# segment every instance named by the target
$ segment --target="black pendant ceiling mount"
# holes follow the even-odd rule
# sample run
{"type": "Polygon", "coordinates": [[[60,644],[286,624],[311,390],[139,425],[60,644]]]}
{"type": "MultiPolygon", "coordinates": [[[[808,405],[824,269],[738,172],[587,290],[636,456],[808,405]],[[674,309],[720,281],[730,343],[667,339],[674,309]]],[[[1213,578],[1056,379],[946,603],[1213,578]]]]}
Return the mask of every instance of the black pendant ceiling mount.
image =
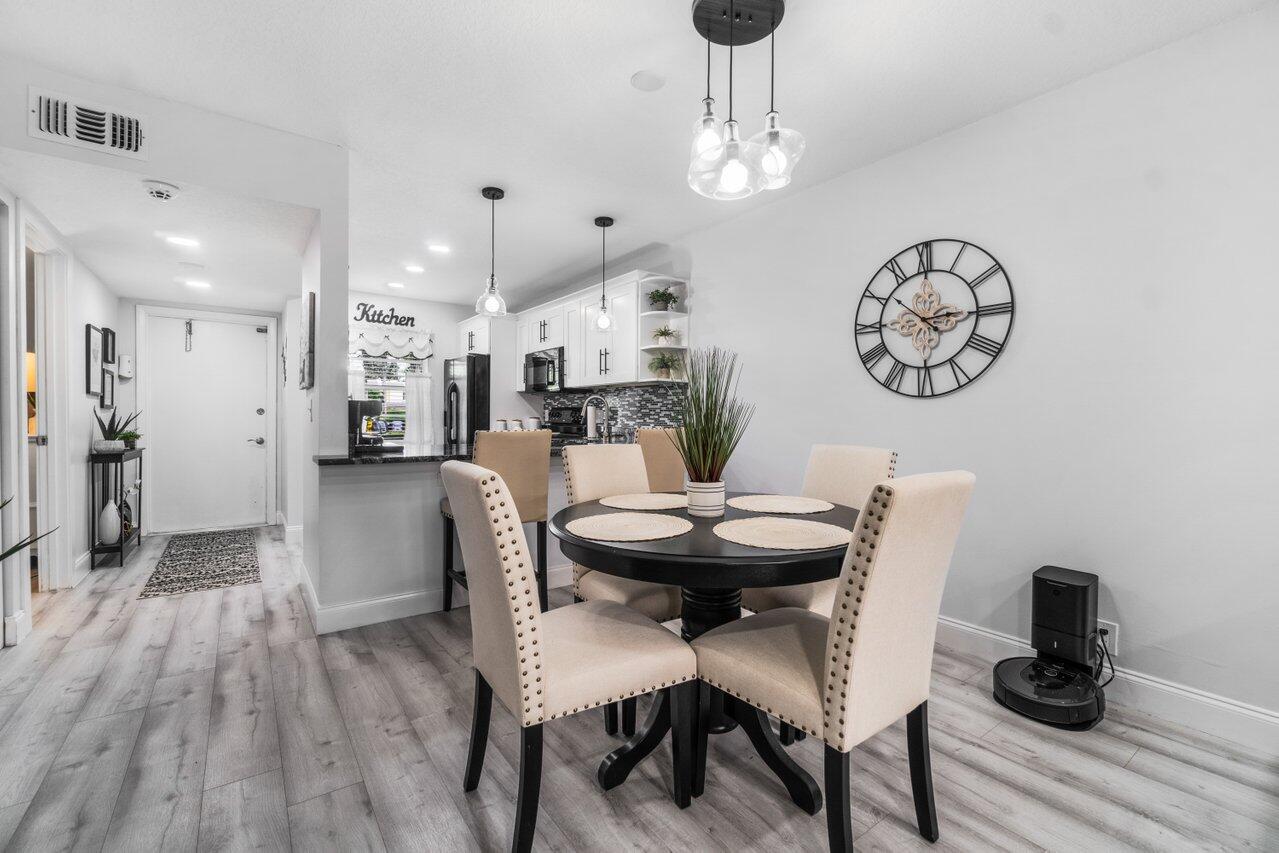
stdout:
{"type": "Polygon", "coordinates": [[[785,0],[707,0],[693,0],[692,13],[694,26],[699,35],[718,45],[742,46],[757,42],[770,35],[781,22],[785,9],[785,0]]]}

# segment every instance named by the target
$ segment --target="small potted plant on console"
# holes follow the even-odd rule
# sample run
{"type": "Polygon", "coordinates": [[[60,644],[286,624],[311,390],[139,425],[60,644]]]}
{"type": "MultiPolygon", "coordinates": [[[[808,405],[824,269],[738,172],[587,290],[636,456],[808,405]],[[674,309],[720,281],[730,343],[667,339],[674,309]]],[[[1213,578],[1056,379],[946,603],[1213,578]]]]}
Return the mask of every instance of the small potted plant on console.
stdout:
{"type": "Polygon", "coordinates": [[[716,517],[724,515],[725,499],[724,470],[754,413],[754,406],[737,398],[737,354],[716,348],[692,351],[684,368],[688,384],[682,396],[680,409],[682,428],[674,433],[673,440],[685,464],[687,479],[688,514],[700,517],[716,517]]]}
{"type": "Polygon", "coordinates": [[[140,435],[129,429],[141,412],[133,414],[122,420],[114,410],[107,421],[103,420],[95,410],[94,415],[99,426],[102,438],[92,441],[92,451],[100,453],[117,453],[126,450],[126,433],[132,433],[134,440],[140,435]]]}

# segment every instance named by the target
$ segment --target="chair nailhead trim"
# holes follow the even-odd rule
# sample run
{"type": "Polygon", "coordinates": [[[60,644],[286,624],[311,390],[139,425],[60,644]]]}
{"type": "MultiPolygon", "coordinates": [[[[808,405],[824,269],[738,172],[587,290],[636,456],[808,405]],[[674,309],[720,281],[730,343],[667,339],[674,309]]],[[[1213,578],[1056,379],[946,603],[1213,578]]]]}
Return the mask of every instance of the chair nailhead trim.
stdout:
{"type": "Polygon", "coordinates": [[[791,718],[782,716],[760,702],[755,700],[702,675],[702,680],[714,687],[735,697],[770,715],[775,716],[780,720],[798,729],[815,738],[823,738],[822,734],[801,724],[791,718]]]}
{"type": "Polygon", "coordinates": [[[656,690],[674,686],[695,679],[697,675],[689,675],[667,682],[661,682],[646,688],[637,689],[616,697],[611,697],[555,714],[547,715],[547,720],[565,717],[584,711],[589,710],[624,699],[647,694],[656,690]]]}
{"type": "MultiPolygon", "coordinates": [[[[837,664],[842,655],[845,674],[850,671],[856,640],[855,633],[860,613],[860,607],[850,607],[848,599],[854,599],[854,604],[860,604],[875,564],[876,549],[892,507],[893,489],[890,485],[880,484],[875,487],[863,512],[867,520],[862,527],[866,534],[860,538],[866,549],[855,549],[854,554],[848,558],[840,579],[844,600],[840,606],[841,610],[851,610],[851,615],[838,618],[841,625],[847,617],[847,631],[836,630],[830,649],[832,663],[837,664]]],[[[837,669],[832,667],[825,688],[825,742],[845,753],[850,750],[845,722],[848,678],[844,676],[839,687],[836,683],[837,669]],[[836,693],[839,701],[837,715],[833,709],[836,693]]],[[[895,467],[896,456],[894,452],[892,461],[895,467]]]]}

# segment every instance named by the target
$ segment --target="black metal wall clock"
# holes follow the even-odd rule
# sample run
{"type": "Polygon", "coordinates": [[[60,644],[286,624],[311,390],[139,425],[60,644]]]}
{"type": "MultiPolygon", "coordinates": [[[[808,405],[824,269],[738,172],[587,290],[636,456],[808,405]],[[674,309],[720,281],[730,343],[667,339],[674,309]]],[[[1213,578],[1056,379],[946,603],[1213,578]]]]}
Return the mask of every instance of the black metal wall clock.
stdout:
{"type": "Polygon", "coordinates": [[[923,398],[942,396],[963,388],[985,373],[1003,351],[1013,325],[1014,299],[1011,282],[1004,268],[989,252],[970,242],[949,238],[924,241],[901,251],[888,260],[870,280],[858,303],[855,318],[855,338],[861,361],[872,377],[887,389],[906,396],[923,398]]]}

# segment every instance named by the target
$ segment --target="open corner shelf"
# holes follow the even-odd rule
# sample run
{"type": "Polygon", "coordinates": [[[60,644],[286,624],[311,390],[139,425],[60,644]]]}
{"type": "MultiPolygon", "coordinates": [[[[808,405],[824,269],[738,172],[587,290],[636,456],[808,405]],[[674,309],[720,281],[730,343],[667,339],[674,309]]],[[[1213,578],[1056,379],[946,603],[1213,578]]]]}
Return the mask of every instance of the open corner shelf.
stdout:
{"type": "Polygon", "coordinates": [[[639,316],[643,318],[650,318],[648,317],[675,319],[676,318],[683,318],[688,316],[688,312],[663,310],[642,311],[639,316]]]}
{"type": "Polygon", "coordinates": [[[640,347],[641,351],[646,352],[673,351],[685,351],[689,348],[685,345],[677,344],[659,345],[655,344],[653,345],[647,345],[640,347]]]}

